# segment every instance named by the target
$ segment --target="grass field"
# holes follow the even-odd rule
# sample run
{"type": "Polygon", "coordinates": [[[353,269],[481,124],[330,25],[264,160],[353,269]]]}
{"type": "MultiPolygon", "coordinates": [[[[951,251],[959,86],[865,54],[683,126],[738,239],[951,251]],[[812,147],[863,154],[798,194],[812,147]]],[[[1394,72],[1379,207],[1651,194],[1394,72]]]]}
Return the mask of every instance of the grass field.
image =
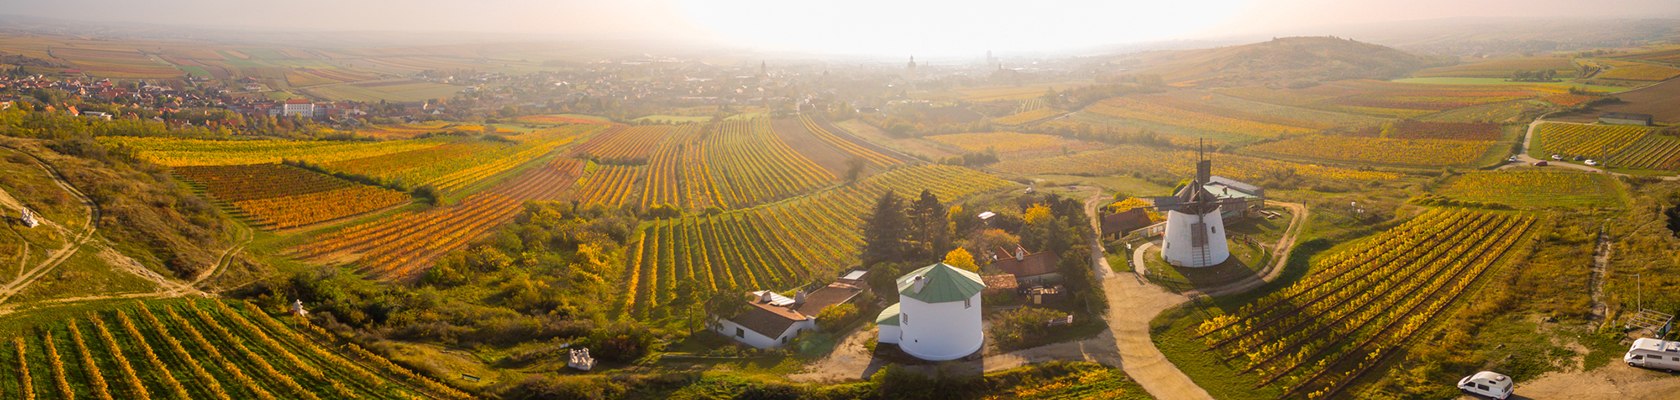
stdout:
{"type": "Polygon", "coordinates": [[[1521,208],[1619,208],[1627,202],[1627,195],[1619,183],[1612,177],[1605,174],[1573,171],[1530,169],[1467,172],[1435,191],[1440,195],[1455,200],[1504,205],[1521,208]]]}

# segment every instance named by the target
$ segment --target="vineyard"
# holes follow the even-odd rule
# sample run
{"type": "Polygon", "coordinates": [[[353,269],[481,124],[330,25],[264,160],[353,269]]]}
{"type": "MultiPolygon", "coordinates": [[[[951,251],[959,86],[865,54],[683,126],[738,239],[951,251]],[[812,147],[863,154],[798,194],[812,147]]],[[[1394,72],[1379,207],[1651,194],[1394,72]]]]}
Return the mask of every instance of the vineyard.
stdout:
{"type": "Polygon", "coordinates": [[[1602,159],[1605,155],[1616,154],[1639,140],[1648,133],[1649,129],[1637,126],[1573,124],[1549,122],[1539,125],[1536,133],[1534,154],[1536,158],[1545,159],[1548,155],[1557,154],[1566,156],[1574,156],[1578,155],[1602,159]]]}
{"type": "Polygon", "coordinates": [[[1330,135],[1309,135],[1250,146],[1243,150],[1261,154],[1293,158],[1303,158],[1365,164],[1396,165],[1415,167],[1430,167],[1464,165],[1472,164],[1491,150],[1496,142],[1435,139],[1403,139],[1330,135]]]}
{"type": "Polygon", "coordinates": [[[902,163],[899,159],[887,154],[884,150],[871,143],[854,137],[840,129],[827,125],[825,121],[820,122],[807,115],[801,114],[800,120],[807,130],[819,139],[849,156],[865,160],[870,165],[883,168],[902,163]]]}
{"type": "Polygon", "coordinates": [[[387,279],[404,279],[416,277],[442,255],[459,248],[516,216],[526,200],[559,200],[585,167],[582,161],[557,158],[547,163],[532,169],[489,190],[468,197],[457,204],[424,211],[399,214],[376,221],[350,227],[318,238],[292,250],[300,256],[318,261],[331,261],[348,254],[360,255],[360,264],[364,271],[387,279]]]}
{"type": "Polygon", "coordinates": [[[613,163],[645,163],[657,145],[665,139],[675,129],[671,126],[661,125],[646,125],[644,126],[614,127],[598,135],[575,149],[576,153],[599,161],[613,163]]]}
{"type": "Polygon", "coordinates": [[[1489,78],[1509,78],[1517,71],[1535,71],[1550,70],[1555,72],[1558,77],[1567,78],[1575,75],[1576,70],[1570,59],[1566,57],[1529,57],[1527,58],[1511,58],[1495,59],[1450,66],[1425,69],[1417,72],[1413,76],[1422,77],[1466,77],[1489,78]]]}
{"type": "Polygon", "coordinates": [[[1647,81],[1652,82],[1666,80],[1680,75],[1680,69],[1666,66],[1632,61],[1604,59],[1596,59],[1583,62],[1603,69],[1591,78],[1604,79],[1638,81],[1647,81]]]}
{"type": "Polygon", "coordinates": [[[1202,110],[1169,105],[1130,97],[1117,97],[1104,100],[1087,107],[1085,111],[1116,118],[1131,119],[1217,132],[1259,137],[1274,137],[1280,135],[1310,133],[1318,130],[1310,127],[1285,125],[1280,123],[1238,118],[1213,110],[1202,110]]]}
{"type": "Polygon", "coordinates": [[[342,341],[324,329],[298,318],[276,319],[248,303],[236,308],[218,300],[154,301],[81,316],[66,315],[9,341],[0,355],[15,379],[0,385],[0,396],[21,399],[134,399],[157,398],[188,399],[396,399],[423,398],[467,399],[471,395],[404,368],[355,344],[342,341]]]}
{"type": "Polygon", "coordinates": [[[302,160],[314,163],[325,163],[371,157],[435,147],[445,143],[445,139],[427,139],[396,141],[305,141],[271,140],[206,140],[152,137],[103,136],[96,139],[103,144],[125,147],[137,151],[139,159],[170,167],[224,165],[273,164],[288,160],[302,160]]]}
{"type": "Polygon", "coordinates": [[[1051,135],[1010,132],[992,132],[988,133],[964,133],[927,136],[926,139],[935,142],[960,149],[966,152],[981,152],[993,150],[999,153],[1018,153],[1069,152],[1088,150],[1102,147],[1094,143],[1073,140],[1051,135]]]}
{"type": "Polygon", "coordinates": [[[1064,113],[1062,111],[1054,108],[1043,107],[1019,112],[1005,116],[994,118],[992,121],[997,124],[1015,126],[1024,125],[1059,116],[1064,113]]]}
{"type": "Polygon", "coordinates": [[[1503,204],[1518,207],[1620,207],[1625,201],[1625,195],[1616,180],[1609,175],[1582,172],[1551,170],[1520,169],[1507,171],[1478,171],[1466,173],[1436,191],[1441,195],[1455,200],[1494,204],[1503,204]]]}
{"type": "Polygon", "coordinates": [[[1400,120],[1377,127],[1369,127],[1357,130],[1352,135],[1361,136],[1400,139],[1438,139],[1472,141],[1492,141],[1499,140],[1502,135],[1502,128],[1500,124],[1488,122],[1433,122],[1410,120],[1400,120]]]}
{"type": "MultiPolygon", "coordinates": [[[[992,169],[1000,172],[1019,175],[1059,174],[1100,175],[1134,172],[1179,177],[1193,175],[1194,166],[1186,162],[1175,162],[1174,160],[1195,159],[1195,153],[1188,151],[1168,151],[1150,147],[1123,145],[1106,150],[1086,152],[1053,157],[1007,160],[993,165],[992,169]]],[[[1219,174],[1241,180],[1253,180],[1276,175],[1297,175],[1333,181],[1356,182],[1397,179],[1399,175],[1389,172],[1370,171],[1297,163],[1221,153],[1213,153],[1209,156],[1218,165],[1230,166],[1220,170],[1219,174]]]]}
{"type": "Polygon", "coordinates": [[[284,229],[314,224],[382,209],[409,202],[409,196],[404,193],[378,187],[362,185],[334,177],[283,164],[258,164],[252,165],[181,167],[174,169],[174,173],[204,189],[206,193],[262,226],[284,229]]]}
{"type": "Polygon", "coordinates": [[[624,299],[624,309],[640,317],[661,317],[665,311],[658,306],[671,301],[677,281],[695,281],[712,288],[781,288],[855,264],[858,246],[862,243],[859,227],[874,200],[888,190],[910,197],[927,188],[946,201],[1014,185],[1007,181],[962,167],[931,165],[898,168],[843,186],[796,199],[748,209],[717,214],[658,221],[644,225],[632,249],[625,287],[630,288],[624,299]]]}
{"type": "Polygon", "coordinates": [[[1612,157],[1608,162],[1615,167],[1671,171],[1680,170],[1680,139],[1673,136],[1658,134],[1648,134],[1612,157]]]}
{"type": "Polygon", "coordinates": [[[537,158],[572,142],[582,135],[601,128],[590,125],[570,125],[563,127],[514,136],[511,140],[460,139],[438,146],[378,156],[326,163],[321,165],[329,170],[371,177],[403,187],[431,186],[445,192],[453,192],[537,158]]]}
{"type": "Polygon", "coordinates": [[[1261,386],[1279,387],[1285,398],[1326,398],[1361,376],[1406,345],[1430,323],[1437,320],[1485,273],[1521,242],[1535,220],[1532,216],[1442,209],[1432,209],[1367,241],[1360,242],[1314,263],[1312,273],[1300,281],[1241,307],[1234,312],[1208,318],[1193,329],[1203,345],[1220,355],[1224,362],[1261,386]]]}
{"type": "Polygon", "coordinates": [[[1253,87],[1221,89],[1219,93],[1255,101],[1341,112],[1389,117],[1409,118],[1451,109],[1534,98],[1548,94],[1567,92],[1565,87],[1538,85],[1447,85],[1404,83],[1368,80],[1345,80],[1325,83],[1306,88],[1296,89],[1253,87]]]}
{"type": "MultiPolygon", "coordinates": [[[[738,208],[785,198],[832,184],[837,177],[791,146],[773,131],[769,119],[724,121],[710,128],[692,124],[671,128],[659,144],[641,144],[648,147],[646,165],[621,165],[599,164],[589,167],[579,183],[576,199],[584,203],[612,206],[634,206],[644,209],[663,203],[687,209],[711,207],[738,208]]],[[[891,165],[898,160],[834,135],[811,122],[812,134],[844,151],[862,155],[865,161],[879,165],[891,165]]]]}

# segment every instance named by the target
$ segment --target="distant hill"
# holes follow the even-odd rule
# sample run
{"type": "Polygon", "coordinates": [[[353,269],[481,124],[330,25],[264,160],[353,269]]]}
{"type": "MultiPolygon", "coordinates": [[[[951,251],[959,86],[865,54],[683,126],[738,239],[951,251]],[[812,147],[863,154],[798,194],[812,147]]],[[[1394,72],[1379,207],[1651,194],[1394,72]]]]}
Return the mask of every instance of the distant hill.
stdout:
{"type": "Polygon", "coordinates": [[[1207,49],[1144,53],[1126,57],[1120,63],[1134,67],[1125,74],[1158,75],[1165,83],[1190,86],[1225,86],[1259,84],[1287,84],[1304,81],[1320,81],[1363,78],[1382,79],[1404,76],[1410,72],[1434,64],[1430,59],[1384,46],[1333,37],[1289,37],[1253,44],[1207,49]]]}

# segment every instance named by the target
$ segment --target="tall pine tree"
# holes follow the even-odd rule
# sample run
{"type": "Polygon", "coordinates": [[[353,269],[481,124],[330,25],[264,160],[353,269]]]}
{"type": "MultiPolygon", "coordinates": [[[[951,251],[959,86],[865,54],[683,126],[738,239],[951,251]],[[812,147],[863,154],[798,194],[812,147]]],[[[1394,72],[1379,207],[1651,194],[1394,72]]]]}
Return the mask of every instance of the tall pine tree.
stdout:
{"type": "Polygon", "coordinates": [[[906,242],[910,229],[909,218],[906,214],[904,200],[891,191],[887,191],[876,202],[871,214],[867,216],[863,229],[864,243],[860,260],[864,266],[870,266],[877,263],[901,261],[905,259],[908,249],[906,242]]]}
{"type": "Polygon", "coordinates": [[[929,262],[940,257],[952,250],[952,240],[951,225],[948,220],[946,207],[942,203],[931,191],[924,189],[917,200],[911,204],[907,214],[910,220],[910,251],[906,256],[915,263],[929,262]]]}

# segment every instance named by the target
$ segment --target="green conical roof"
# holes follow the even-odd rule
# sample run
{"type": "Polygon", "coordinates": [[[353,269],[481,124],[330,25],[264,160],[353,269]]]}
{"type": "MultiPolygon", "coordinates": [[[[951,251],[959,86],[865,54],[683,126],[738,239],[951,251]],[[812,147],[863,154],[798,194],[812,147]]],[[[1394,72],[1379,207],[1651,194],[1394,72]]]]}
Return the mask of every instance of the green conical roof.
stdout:
{"type": "Polygon", "coordinates": [[[898,278],[897,283],[898,290],[901,296],[916,299],[925,303],[936,303],[960,301],[968,299],[986,287],[978,274],[942,263],[938,263],[915,270],[898,278]],[[917,277],[921,277],[925,281],[918,290],[916,283],[917,277]]]}

